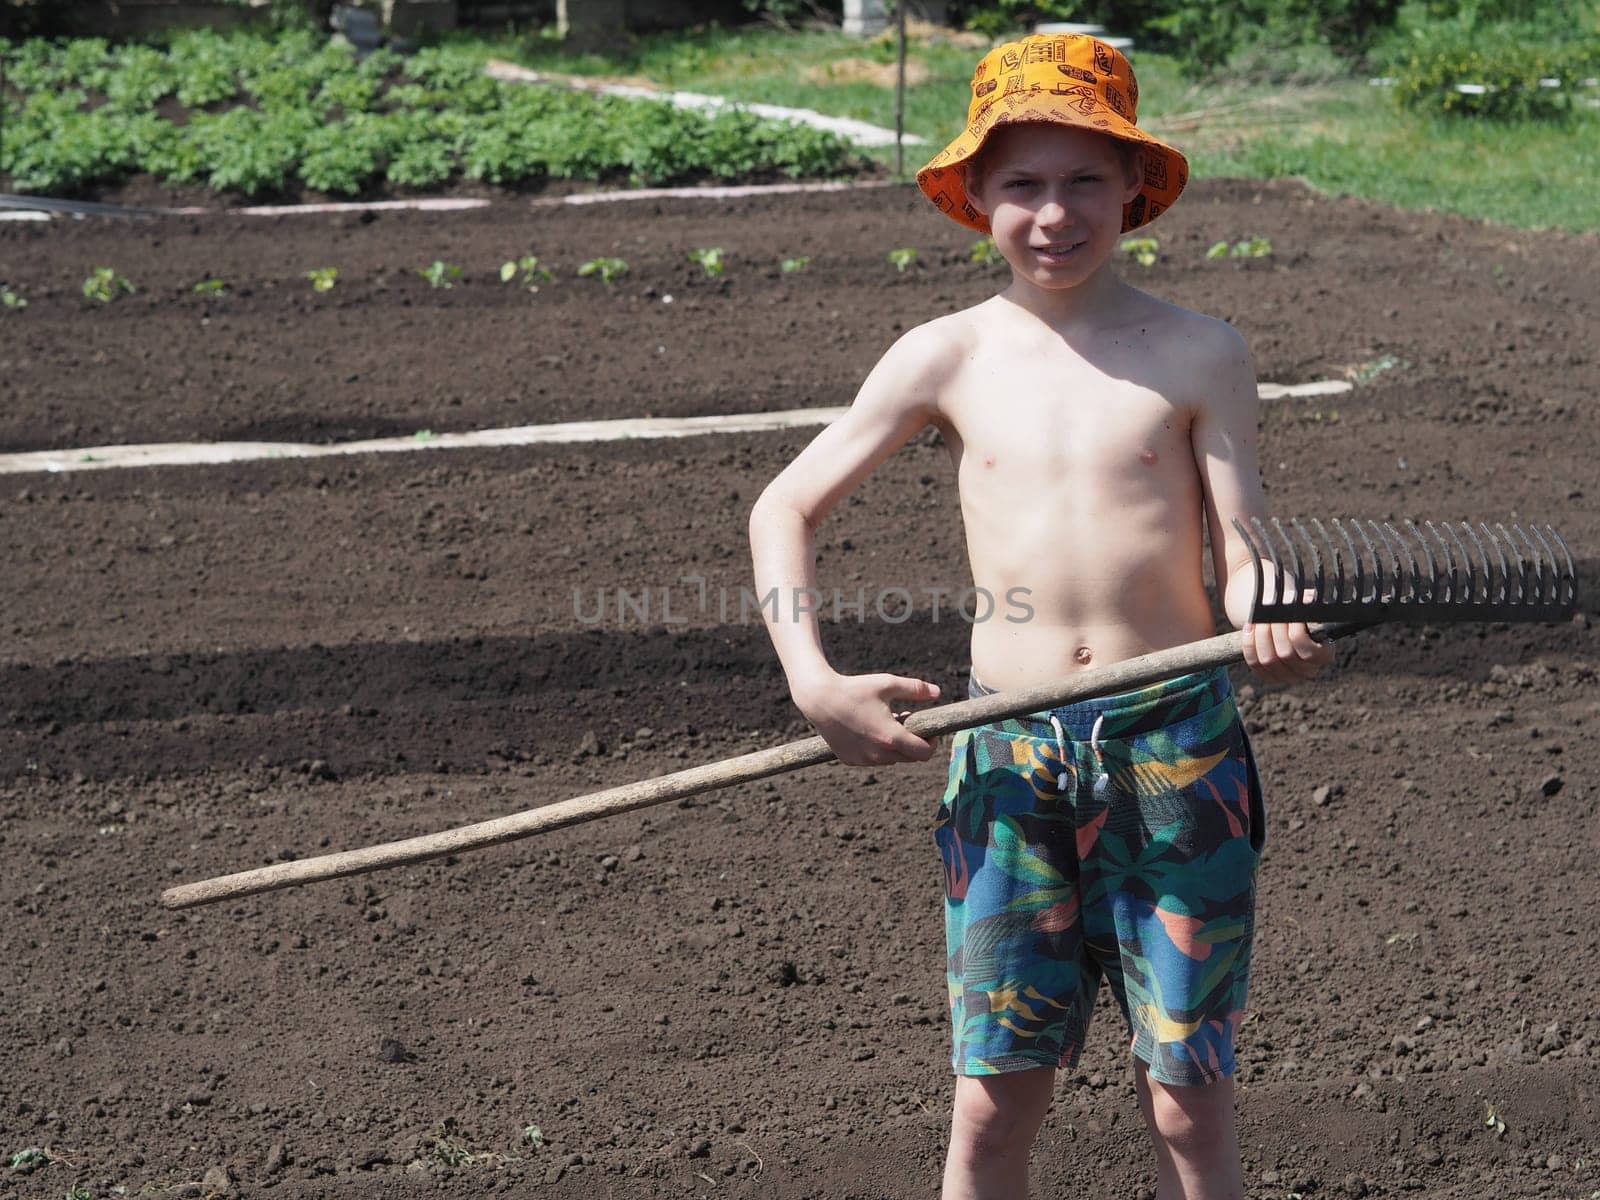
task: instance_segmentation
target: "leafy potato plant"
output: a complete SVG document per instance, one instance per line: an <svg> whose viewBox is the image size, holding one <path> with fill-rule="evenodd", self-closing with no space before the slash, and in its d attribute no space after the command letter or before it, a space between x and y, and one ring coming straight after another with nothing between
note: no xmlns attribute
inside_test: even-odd
<svg viewBox="0 0 1600 1200"><path fill-rule="evenodd" d="M0 41L0 57L17 98L6 101L5 137L0 140L0 168L15 191L71 194L145 171L170 184L197 183L247 196L289 192L300 187L349 196L383 184L405 188L435 187L459 176L509 186L555 177L652 184L757 175L838 176L859 165L848 142L824 131L763 121L736 107L712 117L659 103L527 87L489 79L477 54L460 47L428 47L405 59L384 50L358 61L350 50L307 33L221 35L203 31L176 35L165 50L135 44L114 49L101 39ZM153 107L170 96L187 110L176 124Z"/></svg>

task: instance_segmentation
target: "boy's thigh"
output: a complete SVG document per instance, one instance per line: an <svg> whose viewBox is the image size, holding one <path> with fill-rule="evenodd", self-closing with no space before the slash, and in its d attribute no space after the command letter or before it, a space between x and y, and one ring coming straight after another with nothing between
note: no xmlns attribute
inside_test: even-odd
<svg viewBox="0 0 1600 1200"><path fill-rule="evenodd" d="M1055 782L1062 765L1035 742L981 729L958 734L953 742L950 776L935 832L944 868L948 987L954 1038L952 1066L957 1075L988 1076L1044 1066L1070 1066L1078 1059L1099 981L1099 969L1084 952L1073 817Z"/></svg>
<svg viewBox="0 0 1600 1200"><path fill-rule="evenodd" d="M1259 780L1245 734L1231 700L1167 729L1105 746L1106 811L1083 867L1084 920L1090 951L1098 958L1130 1027L1132 1051L1158 1082L1182 1086L1211 1083L1234 1073L1233 1037L1246 1000L1255 910L1255 873L1264 839L1264 811Z"/></svg>

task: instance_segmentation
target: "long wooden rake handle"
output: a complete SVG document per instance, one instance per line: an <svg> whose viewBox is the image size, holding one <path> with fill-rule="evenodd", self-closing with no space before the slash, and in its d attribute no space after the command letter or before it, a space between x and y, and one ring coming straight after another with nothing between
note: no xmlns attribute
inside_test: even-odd
<svg viewBox="0 0 1600 1200"><path fill-rule="evenodd" d="M489 846L831 761L835 757L822 736L813 737L442 832L240 872L173 887L163 892L160 900L167 909L182 909L319 881L380 870ZM916 711L903 724L919 737L935 736L1139 687L1191 672L1239 663L1243 658L1241 634L1234 632L1180 645L1034 687L1004 692ZM1361 622L1310 626L1317 640L1334 640L1366 627Z"/></svg>

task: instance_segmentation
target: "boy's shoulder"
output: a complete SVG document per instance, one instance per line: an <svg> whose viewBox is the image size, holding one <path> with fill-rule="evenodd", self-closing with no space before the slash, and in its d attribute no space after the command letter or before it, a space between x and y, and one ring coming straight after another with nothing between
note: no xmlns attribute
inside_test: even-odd
<svg viewBox="0 0 1600 1200"><path fill-rule="evenodd" d="M978 346L978 329L970 315L974 310L966 309L933 318L903 332L883 355L878 369L892 371L903 378L912 376L927 380L947 378Z"/></svg>
<svg viewBox="0 0 1600 1200"><path fill-rule="evenodd" d="M1131 287L1134 297L1127 309L1128 323L1137 325L1144 337L1155 342L1158 353L1164 345L1174 353L1192 353L1207 357L1231 357L1244 348L1244 339L1226 319L1194 310Z"/></svg>

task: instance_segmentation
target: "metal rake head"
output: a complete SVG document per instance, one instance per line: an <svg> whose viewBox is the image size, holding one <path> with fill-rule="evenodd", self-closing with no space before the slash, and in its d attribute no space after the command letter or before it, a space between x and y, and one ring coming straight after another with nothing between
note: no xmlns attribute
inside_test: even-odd
<svg viewBox="0 0 1600 1200"><path fill-rule="evenodd" d="M1573 558L1562 536L1551 526L1423 522L1403 521L1404 532L1389 522L1332 519L1328 522L1252 518L1249 529L1237 519L1232 522L1253 555L1256 588L1251 620L1257 622L1346 621L1362 622L1555 621L1570 618L1576 608L1577 578Z"/></svg>

